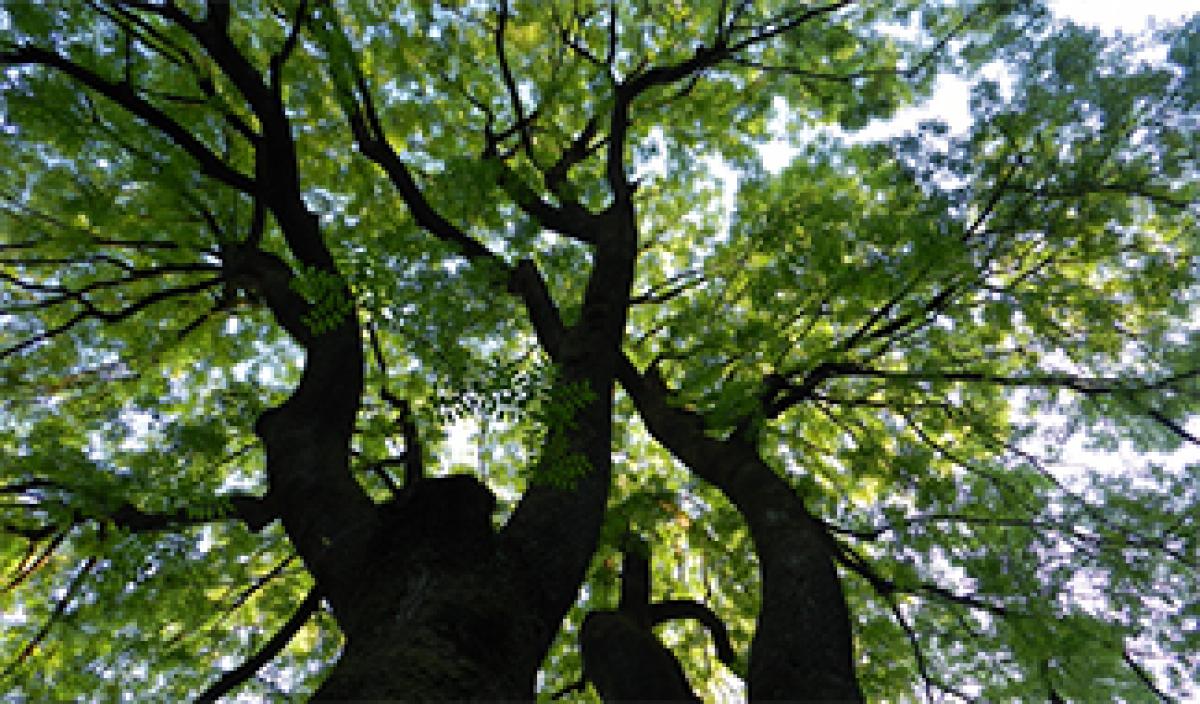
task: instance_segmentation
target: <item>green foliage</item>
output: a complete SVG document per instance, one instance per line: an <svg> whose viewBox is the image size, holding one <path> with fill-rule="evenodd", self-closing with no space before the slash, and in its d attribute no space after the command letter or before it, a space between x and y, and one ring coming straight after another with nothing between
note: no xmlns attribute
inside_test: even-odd
<svg viewBox="0 0 1200 704"><path fill-rule="evenodd" d="M1051 687L1069 700L1141 700L1153 695L1132 663L1161 662L1148 677L1169 695L1196 694L1199 465L1195 462L1200 238L1200 18L1139 38L1055 23L1036 2L921 2L855 3L756 44L680 83L653 86L631 104L626 142L640 241L625 351L640 368L655 360L677 406L699 414L712 438L746 433L850 556L841 565L862 685L869 699L1045 700ZM480 475L499 496L504 519L532 482L570 490L592 469L572 445L596 392L550 365L501 264L537 263L567 324L577 320L594 248L545 227L527 212L538 201L602 210L611 204L607 155L618 83L649 67L679 65L716 40L721 12L737 10L731 40L780 23L799 3L634 1L611 4L584 0L512 0L504 38L513 89L498 64L492 3L254 0L232 3L231 43L277 92L295 149L297 185L335 264L301 266L261 195L226 186L150 121L64 72L7 58L24 47L40 47L147 101L237 173L256 175L263 126L238 84L216 66L202 42L149 3L0 2L0 400L0 687L30 701L186 700L252 653L285 621L312 582L279 525L254 532L229 519L234 493L262 494L268 484L254 422L297 387L306 356L275 322L253 287L231 279L223 261L231 244L259 244L298 270L290 286L308 304L302 322L319 338L355 315L369 328L366 387L352 443L356 468L396 456L401 440L383 389L410 401L427 457L448 463L454 449L434 430L472 429ZM738 653L747 653L761 596L757 559L741 513L666 453L619 392L613 409L614 478L601 542L576 604L545 661L543 696L579 677L575 632L586 609L615 605L620 534L631 526L653 542L654 597L703 599L727 622ZM364 159L348 122L371 93L382 130L434 210L496 254L497 262L471 261L423 227L377 166ZM275 700L309 694L341 647L336 625L323 611L240 693ZM972 126L962 134L932 120L888 141L866 142L854 131L926 97L947 72L972 80ZM709 700L736 696L741 680L713 658L701 628L663 633ZM597 116L591 148L553 190L543 176ZM834 362L879 372L831 375L786 405L779 400ZM796 148L786 167L767 173L759 149ZM173 516L170 527L143 531L120 516ZM359 480L381 501L386 483L363 471ZM202 2L178 2L193 17L203 17Z"/></svg>
<svg viewBox="0 0 1200 704"><path fill-rule="evenodd" d="M492 360L481 364L481 368L473 369L461 368L452 376L448 375L442 381L446 391L437 395L437 411L442 422L449 424L468 419L475 419L508 422L530 417L535 420L542 420L544 414L532 407L549 404L556 372L552 365L524 360Z"/></svg>
<svg viewBox="0 0 1200 704"><path fill-rule="evenodd" d="M588 458L573 448L572 436L580 432L577 414L597 397L586 381L561 379L551 385L548 394L530 410L530 420L535 424L527 445L533 447L540 447L541 454L529 464L532 468L531 481L569 490L578 479L588 473L591 468Z"/></svg>
<svg viewBox="0 0 1200 704"><path fill-rule="evenodd" d="M345 283L338 274L314 267L309 267L300 271L290 282L291 288L303 297L310 307L301 318L314 335L321 335L339 326L354 311L354 303L347 293Z"/></svg>

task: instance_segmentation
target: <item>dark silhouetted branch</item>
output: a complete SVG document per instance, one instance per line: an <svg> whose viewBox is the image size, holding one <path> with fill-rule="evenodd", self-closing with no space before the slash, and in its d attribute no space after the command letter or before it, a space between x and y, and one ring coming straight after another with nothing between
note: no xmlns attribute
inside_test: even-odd
<svg viewBox="0 0 1200 704"><path fill-rule="evenodd" d="M19 667L25 663L47 636L52 627L63 617L87 577L98 562L98 557L90 557L83 562L65 590L61 598L57 600L51 613L38 631L26 644L17 656L0 675L0 680L7 679Z"/></svg>
<svg viewBox="0 0 1200 704"><path fill-rule="evenodd" d="M196 698L197 704L213 703L246 682L265 665L279 655L319 607L320 597L314 587L308 594L292 615L274 635L264 644L262 648L237 667L222 674L223 675Z"/></svg>
<svg viewBox="0 0 1200 704"><path fill-rule="evenodd" d="M1158 688L1147 671L1136 662L1127 650L1122 651L1122 657L1124 661L1136 675L1141 683L1164 704L1170 704L1177 701Z"/></svg>
<svg viewBox="0 0 1200 704"><path fill-rule="evenodd" d="M40 65L57 70L111 100L164 135L196 160L205 174L238 190L249 193L254 191L254 181L224 162L195 136L192 131L181 125L140 96L128 84L112 81L54 52L37 47L25 46L6 51L0 51L0 64L13 65Z"/></svg>

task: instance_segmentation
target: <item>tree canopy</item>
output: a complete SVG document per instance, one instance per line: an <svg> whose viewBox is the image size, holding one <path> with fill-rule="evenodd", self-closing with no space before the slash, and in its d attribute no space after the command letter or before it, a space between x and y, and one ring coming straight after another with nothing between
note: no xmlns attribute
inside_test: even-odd
<svg viewBox="0 0 1200 704"><path fill-rule="evenodd" d="M0 557L0 686L20 701L213 701L225 695L330 699L672 699L1150 701L1188 695L1200 685L1200 438L1195 419L1200 387L1200 16L1141 36L1103 34L1056 19L1035 0L896 1L660 0L0 0ZM902 136L866 141L856 131L926 98L945 74L971 81L971 126L963 132L931 119ZM782 169L765 169L762 149L784 140L792 151Z"/></svg>

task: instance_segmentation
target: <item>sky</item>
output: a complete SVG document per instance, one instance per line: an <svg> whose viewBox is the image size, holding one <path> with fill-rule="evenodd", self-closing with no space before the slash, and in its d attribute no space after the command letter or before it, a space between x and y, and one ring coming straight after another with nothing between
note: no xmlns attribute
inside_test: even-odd
<svg viewBox="0 0 1200 704"><path fill-rule="evenodd" d="M1106 33L1143 31L1152 23L1172 22L1200 10L1200 0L1049 0L1049 6L1056 15L1086 25L1095 27ZM876 121L855 136L852 140L876 140L914 128L920 120L936 117L946 121L954 132L964 132L970 125L969 102L970 88L968 82L952 77L941 77L938 82L931 100L922 105L901 110L892 119ZM796 150L782 140L765 146L759 152L768 171L775 172L787 164ZM721 173L720 178L727 179L727 173Z"/></svg>
<svg viewBox="0 0 1200 704"><path fill-rule="evenodd" d="M1158 20L1174 20L1192 12L1200 11L1200 3L1196 0L1051 0L1050 7L1057 14L1071 18L1080 23L1096 26L1108 33L1117 30L1136 31L1144 28L1146 22L1152 17Z"/></svg>

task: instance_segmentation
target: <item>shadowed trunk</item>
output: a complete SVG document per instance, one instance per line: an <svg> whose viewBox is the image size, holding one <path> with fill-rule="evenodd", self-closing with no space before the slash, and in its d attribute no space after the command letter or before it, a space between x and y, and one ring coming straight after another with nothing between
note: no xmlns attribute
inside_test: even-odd
<svg viewBox="0 0 1200 704"><path fill-rule="evenodd" d="M526 699L534 689L534 675L543 655L533 644L543 626L514 586L512 568L498 557L491 515L495 501L490 491L471 476L459 475L437 479L425 479L405 489L397 500L380 508L379 529L370 546L371 560L358 572L359 588L349 611L338 618L347 642L341 658L315 698L319 700L370 699L432 700L437 699Z"/></svg>
<svg viewBox="0 0 1200 704"><path fill-rule="evenodd" d="M746 518L761 568L762 603L750 652L748 689L750 700L863 701L855 674L849 614L833 560L832 539L809 513L800 496L764 462L754 446L737 436L722 441L707 436L703 421L697 414L668 404L668 389L653 368L641 375L625 357L619 367L619 379L635 403L650 433L696 474L719 488Z"/></svg>
<svg viewBox="0 0 1200 704"><path fill-rule="evenodd" d="M347 360L361 361L361 343L344 350L336 333L311 339L304 378L292 398L258 424L267 446L272 492L287 492L283 522L309 565L346 639L344 653L317 694L318 700L361 699L527 699L533 696L537 671L577 594L598 541L611 479L612 395L632 271L632 217L618 222L609 246L599 248L578 325L565 328L535 271L520 266L512 284L542 316L549 350L560 371L555 390L588 391L568 425L549 429L546 447L534 477L555 472L557 463L582 458L588 470L563 488L535 482L528 489L506 525L498 532L492 526L493 495L473 477L460 476L416 481L390 503L341 513L348 518L340 531L329 533L333 512L357 502L306 482L304 472L334 472L330 488L352 479L348 469L350 424L339 425L340 442L305 415L343 407L341 395L359 391L346 384ZM335 362L325 346L345 355ZM361 385L361 371L352 377Z"/></svg>

